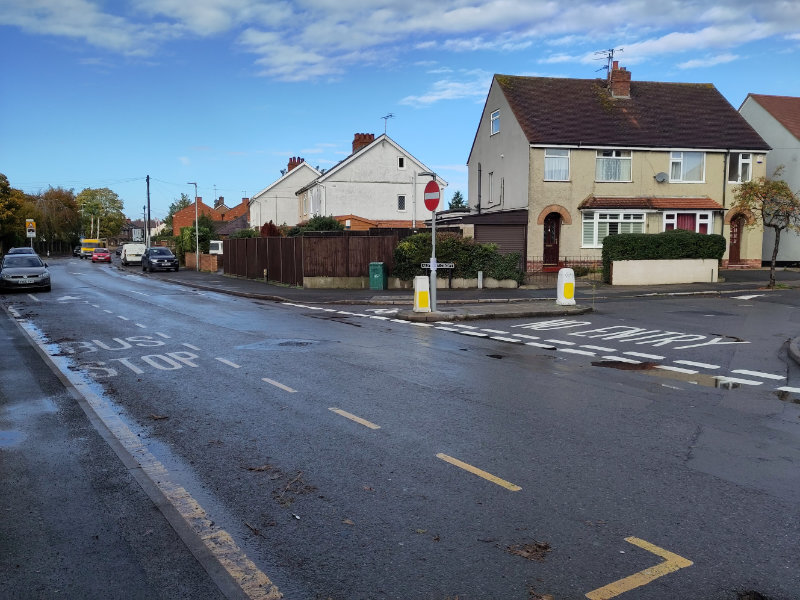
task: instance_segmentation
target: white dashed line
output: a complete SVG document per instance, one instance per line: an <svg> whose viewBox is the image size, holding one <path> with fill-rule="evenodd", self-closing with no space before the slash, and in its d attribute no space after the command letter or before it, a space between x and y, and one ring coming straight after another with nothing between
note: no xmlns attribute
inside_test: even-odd
<svg viewBox="0 0 800 600"><path fill-rule="evenodd" d="M29 298L30 298L36 302L41 302L40 299L32 294L27 294Z"/></svg>
<svg viewBox="0 0 800 600"><path fill-rule="evenodd" d="M160 332L156 332L156 336L157 335L163 338L167 339L171 339L169 335Z"/></svg>
<svg viewBox="0 0 800 600"><path fill-rule="evenodd" d="M117 319L118 318L125 321L129 321L130 319L126 317L121 315L117 315Z"/></svg>
<svg viewBox="0 0 800 600"><path fill-rule="evenodd" d="M140 328L146 328L146 325L138 323L135 324L135 325Z"/></svg>
<svg viewBox="0 0 800 600"><path fill-rule="evenodd" d="M463 324L456 324L457 327L465 329L479 329L475 326L467 325Z"/></svg>
<svg viewBox="0 0 800 600"><path fill-rule="evenodd" d="M113 314L113 311L107 309L103 309L104 312L108 314Z"/></svg>
<svg viewBox="0 0 800 600"><path fill-rule="evenodd" d="M474 331L460 331L459 333L463 335L465 335L477 337L488 337L487 333L478 332Z"/></svg>
<svg viewBox="0 0 800 600"><path fill-rule="evenodd" d="M511 335L506 331L492 329L484 328L480 330L488 333L492 333L502 335Z"/></svg>
<svg viewBox="0 0 800 600"><path fill-rule="evenodd" d="M239 365L228 360L220 357L215 357L216 360L231 367L236 368L241 368L240 365Z"/></svg>
<svg viewBox="0 0 800 600"><path fill-rule="evenodd" d="M298 391L276 381L272 380L268 378L262 378L262 380L274 386L284 390L291 393L295 393Z"/></svg>
<svg viewBox="0 0 800 600"><path fill-rule="evenodd" d="M680 364L688 366L692 366L705 369L716 369L720 368L719 365L715 365L706 363L697 362L685 360L676 360L674 361L676 364Z"/></svg>
<svg viewBox="0 0 800 600"><path fill-rule="evenodd" d="M591 356L595 356L596 354L595 352L570 348L559 348L558 351L562 352L580 355Z"/></svg>
<svg viewBox="0 0 800 600"><path fill-rule="evenodd" d="M763 372L746 370L742 369L731 370L732 373L751 376L756 377L760 377L768 379L779 380L785 379L785 376L767 373Z"/></svg>
<svg viewBox="0 0 800 600"><path fill-rule="evenodd" d="M490 336L491 338L492 339L500 341L515 343L522 343L521 340L513 338L506 337L500 336Z"/></svg>
<svg viewBox="0 0 800 600"><path fill-rule="evenodd" d="M543 341L553 344L559 345L572 346L576 345L576 343L574 342L565 341L553 339L547 339Z"/></svg>
<svg viewBox="0 0 800 600"><path fill-rule="evenodd" d="M715 376L714 378L718 380L721 383L737 383L745 385L750 385L754 386L761 385L764 383L761 381L757 381L745 379L729 377L725 376Z"/></svg>
<svg viewBox="0 0 800 600"><path fill-rule="evenodd" d="M629 363L630 364L641 364L642 361L631 359L625 357L610 355L601 357L606 360Z"/></svg>
<svg viewBox="0 0 800 600"><path fill-rule="evenodd" d="M800 388L784 386L782 387L777 388L778 391L784 391L794 393L800 393Z"/></svg>
<svg viewBox="0 0 800 600"><path fill-rule="evenodd" d="M369 318L386 321L391 319L388 317L377 315L366 315L364 316L369 316Z"/></svg>
<svg viewBox="0 0 800 600"><path fill-rule="evenodd" d="M200 348L188 343L182 343L182 345L188 348L194 350L199 351L201 350Z"/></svg>
<svg viewBox="0 0 800 600"><path fill-rule="evenodd" d="M630 351L631 352L623 352L624 355L632 356L654 360L662 360L666 357L662 356L643 353L634 352Z"/></svg>
<svg viewBox="0 0 800 600"><path fill-rule="evenodd" d="M537 336L532 336L524 334L521 334L515 333L514 336L525 339L536 340L541 339Z"/></svg>
<svg viewBox="0 0 800 600"><path fill-rule="evenodd" d="M440 330L461 333L461 330L458 329L453 327L445 326L436 326L435 328Z"/></svg>
<svg viewBox="0 0 800 600"><path fill-rule="evenodd" d="M525 342L525 345L547 349L554 350L556 349L555 346L550 345L542 343L532 342Z"/></svg>
<svg viewBox="0 0 800 600"><path fill-rule="evenodd" d="M602 352L613 352L617 350L613 348L590 345L582 345L579 347Z"/></svg>
<svg viewBox="0 0 800 600"><path fill-rule="evenodd" d="M659 369L674 372L689 374L697 374L698 372L697 370L687 369L685 368L675 367L667 365L656 365L656 368Z"/></svg>
<svg viewBox="0 0 800 600"><path fill-rule="evenodd" d="M429 323L415 322L411 322L411 324L412 324L419 327L424 327L428 328L433 327L433 325Z"/></svg>

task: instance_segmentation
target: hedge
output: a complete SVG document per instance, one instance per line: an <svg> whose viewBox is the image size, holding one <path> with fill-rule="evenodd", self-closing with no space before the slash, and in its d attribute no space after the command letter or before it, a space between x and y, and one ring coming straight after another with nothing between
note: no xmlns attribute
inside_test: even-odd
<svg viewBox="0 0 800 600"><path fill-rule="evenodd" d="M483 271L485 276L497 279L512 279L521 284L524 275L519 268L520 255L518 253L504 254L499 253L495 244L482 244L453 233L439 233L436 239L436 258L439 263L454 262L453 277L464 278L476 278L478 271ZM393 275L405 280L409 280L418 275L423 275L427 272L419 265L424 262L429 262L431 257L431 233L417 233L402 240L395 249ZM436 270L439 277L449 277L449 270Z"/></svg>
<svg viewBox="0 0 800 600"><path fill-rule="evenodd" d="M721 259L726 249L726 241L723 236L716 234L702 234L681 230L671 230L657 234L625 234L611 235L604 238L602 251L603 279L606 283L610 283L612 262L622 260Z"/></svg>

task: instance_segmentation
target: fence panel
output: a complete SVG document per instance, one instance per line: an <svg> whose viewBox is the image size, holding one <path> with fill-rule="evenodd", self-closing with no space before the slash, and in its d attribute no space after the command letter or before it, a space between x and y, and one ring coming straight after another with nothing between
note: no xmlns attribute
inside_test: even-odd
<svg viewBox="0 0 800 600"><path fill-rule="evenodd" d="M345 236L337 237L321 237L303 236L301 245L303 256L302 271L305 277L349 277L347 249L348 240Z"/></svg>

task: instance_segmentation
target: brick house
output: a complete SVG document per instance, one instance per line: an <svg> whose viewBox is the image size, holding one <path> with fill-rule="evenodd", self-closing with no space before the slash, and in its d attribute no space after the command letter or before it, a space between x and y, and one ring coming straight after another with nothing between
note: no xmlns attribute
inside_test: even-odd
<svg viewBox="0 0 800 600"><path fill-rule="evenodd" d="M214 207L209 206L202 201L202 196L196 199L197 207L197 216L207 216L216 222L222 223L232 221L244 215L249 218L249 198L243 198L240 203L232 208L227 207L224 202L224 197L219 197L215 202ZM177 235L183 227L190 227L194 226L195 218L195 203L193 203L177 212L173 216L173 233Z"/></svg>
<svg viewBox="0 0 800 600"><path fill-rule="evenodd" d="M722 265L761 266L761 230L745 229L744 224L754 222L751 215L741 214L732 209L736 184L765 174L765 156L770 147L711 84L697 84L631 81L631 72L614 62L606 79L574 79L494 75L468 160L468 201L471 214L462 221L473 224L476 241L497 243L502 252L521 252L527 272L555 269L572 258L600 260L604 236L620 233L656 233L676 228L723 235L730 243Z"/></svg>

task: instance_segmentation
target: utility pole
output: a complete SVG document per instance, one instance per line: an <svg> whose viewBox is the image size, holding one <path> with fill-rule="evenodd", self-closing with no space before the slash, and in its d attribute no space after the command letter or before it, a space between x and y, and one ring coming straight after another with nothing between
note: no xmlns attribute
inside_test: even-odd
<svg viewBox="0 0 800 600"><path fill-rule="evenodd" d="M145 243L146 247L150 247L150 176L148 175L146 176L147 188L147 208L145 220Z"/></svg>
<svg viewBox="0 0 800 600"><path fill-rule="evenodd" d="M198 207L197 186L197 182L187 182L188 185L193 185L195 192L195 226L196 248L196 269L199 273L199 264L200 260L199 249L199 228Z"/></svg>

